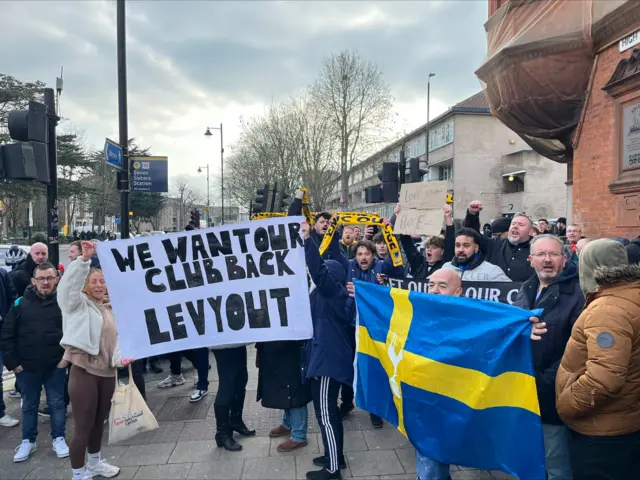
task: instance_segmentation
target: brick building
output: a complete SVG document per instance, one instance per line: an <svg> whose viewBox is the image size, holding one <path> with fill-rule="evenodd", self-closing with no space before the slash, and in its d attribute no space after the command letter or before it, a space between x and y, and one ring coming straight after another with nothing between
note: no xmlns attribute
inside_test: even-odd
<svg viewBox="0 0 640 480"><path fill-rule="evenodd" d="M640 8L635 0L598 0L579 2L561 2L557 0L526 2L515 0L489 0L489 19L485 26L488 38L488 59L476 74L487 84L487 93L492 109L501 120L520 135L537 151L557 162L567 163L567 183L571 207L568 217L582 226L585 236L634 238L640 234ZM499 84L507 77L512 81L510 90ZM542 72L535 80L526 81L533 71Z"/></svg>

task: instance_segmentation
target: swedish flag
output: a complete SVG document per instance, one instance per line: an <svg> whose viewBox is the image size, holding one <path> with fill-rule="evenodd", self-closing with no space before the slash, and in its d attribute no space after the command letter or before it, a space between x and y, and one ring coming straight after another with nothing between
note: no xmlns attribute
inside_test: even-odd
<svg viewBox="0 0 640 480"><path fill-rule="evenodd" d="M542 428L531 356L529 311L494 302L427 294L356 282L356 298L358 313L356 371L356 402L359 407L384 418L398 428L423 456L445 463L489 470L500 470L525 480L544 480L546 476Z"/></svg>

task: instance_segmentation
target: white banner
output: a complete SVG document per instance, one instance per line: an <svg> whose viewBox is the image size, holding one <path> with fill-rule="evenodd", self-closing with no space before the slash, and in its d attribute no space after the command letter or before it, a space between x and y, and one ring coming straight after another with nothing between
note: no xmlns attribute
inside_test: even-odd
<svg viewBox="0 0 640 480"><path fill-rule="evenodd" d="M122 357L141 358L194 348L282 340L311 339L313 332L307 283L305 255L299 226L304 217L281 217L207 229L99 243L97 249L118 329Z"/></svg>

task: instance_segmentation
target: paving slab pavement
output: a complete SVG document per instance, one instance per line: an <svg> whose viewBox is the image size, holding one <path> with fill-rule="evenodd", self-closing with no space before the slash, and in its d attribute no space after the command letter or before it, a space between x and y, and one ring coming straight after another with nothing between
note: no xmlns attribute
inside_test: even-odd
<svg viewBox="0 0 640 480"><path fill-rule="evenodd" d="M294 452L279 453L276 446L285 439L269 439L269 429L280 425L282 411L266 409L256 402L257 372L252 366L255 360L255 349L249 347L249 381L245 405L245 421L258 432L254 438L235 437L244 446L241 452L227 452L215 446L215 420L212 407L217 385L217 376L213 354L211 360L209 397L197 404L189 404L188 397L194 389L193 382L195 371L188 361L183 360L183 374L187 381L183 386L160 390L155 385L168 374L168 362L162 361L163 374L146 374L148 403L155 415L160 418L158 430L140 435L114 446L107 446L108 432L105 432L103 454L109 461L122 469L118 479L143 479L282 480L304 479L307 471L317 469L311 461L323 451L320 431L311 405L309 409L308 446ZM343 478L362 480L416 479L415 452L406 439L394 428L387 424L380 430L373 429L367 413L357 410L344 421L347 470L343 470ZM21 441L21 427L0 430L0 480L47 479L71 479L71 471L68 459L58 459L52 451L48 418L39 418L38 449L26 463L13 464L14 449ZM499 472L488 472L452 466L452 480L507 480L515 478ZM20 401L4 395L8 413L20 419ZM71 439L74 432L71 407L67 422L67 440Z"/></svg>

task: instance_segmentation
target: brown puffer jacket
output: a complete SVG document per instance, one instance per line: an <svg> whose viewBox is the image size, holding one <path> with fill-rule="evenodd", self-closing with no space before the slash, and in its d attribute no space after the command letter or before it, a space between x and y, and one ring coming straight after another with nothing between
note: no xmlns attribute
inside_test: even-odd
<svg viewBox="0 0 640 480"><path fill-rule="evenodd" d="M557 410L563 421L573 430L584 435L601 436L614 436L640 431L640 265L625 265L598 269L595 278L599 286L598 291L588 294L585 309L573 327L571 338L568 343L556 378Z"/></svg>

